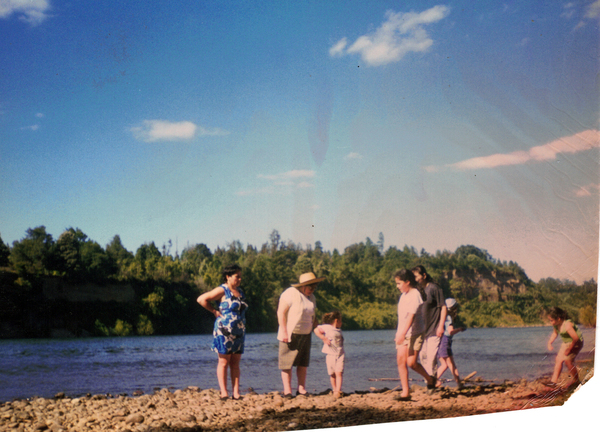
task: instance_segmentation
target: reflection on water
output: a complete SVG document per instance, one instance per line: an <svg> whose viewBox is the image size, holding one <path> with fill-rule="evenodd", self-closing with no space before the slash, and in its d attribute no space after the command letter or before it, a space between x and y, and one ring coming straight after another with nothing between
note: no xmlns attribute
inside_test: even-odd
<svg viewBox="0 0 600 432"><path fill-rule="evenodd" d="M71 396L110 393L114 395L139 390L149 393L158 388L180 389L191 385L203 388L217 388L216 371L216 354L210 351L212 335L192 336L25 340L0 340L0 401L33 396L49 397L62 391ZM456 363L463 377L474 371L486 380L532 379L551 372L560 341L555 342L554 353L547 352L546 343L551 330L550 326L507 329L470 329L455 336L453 347ZM344 377L344 390L349 391L388 387L393 388L399 385L398 381L373 381L369 379L397 378L393 330L375 331L345 331L346 367ZM277 368L278 344L275 333L247 335L246 348L241 365L241 382L243 391L249 387L260 393L281 390L280 372ZM320 392L330 387L321 341L314 336L307 386L310 392ZM595 346L595 329L583 329L585 344L581 357L592 354ZM417 375L411 372L411 378L418 382Z"/></svg>

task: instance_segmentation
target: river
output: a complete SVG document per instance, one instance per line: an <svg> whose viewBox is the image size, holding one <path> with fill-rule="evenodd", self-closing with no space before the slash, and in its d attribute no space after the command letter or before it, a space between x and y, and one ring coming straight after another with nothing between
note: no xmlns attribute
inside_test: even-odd
<svg viewBox="0 0 600 432"><path fill-rule="evenodd" d="M215 372L216 366L216 354L209 350L213 335L195 335L191 336L164 336L101 338L0 340L0 401L37 396L50 397L61 391L72 397L88 394L131 394L138 389L148 394L159 388L180 389L190 386L205 388L218 388ZM532 379L551 373L556 352L560 342L556 340L554 352L549 353L545 346L552 327L527 327L523 328L492 328L470 329L455 336L453 346L456 364L463 377L476 370L477 376L487 380L516 380L521 378ZM393 330L345 331L346 366L343 389L348 392L371 388L396 387L400 382L380 379L397 378ZM246 350L241 363L241 388L244 393L249 386L259 393L281 390L281 381L277 363L278 347L275 333L247 334ZM307 387L312 392L320 392L330 387L321 341L313 335L313 341ZM595 329L587 327L583 330L585 345L580 357L592 357L595 349ZM421 382L412 371L410 377L416 382ZM444 378L451 378L448 370Z"/></svg>

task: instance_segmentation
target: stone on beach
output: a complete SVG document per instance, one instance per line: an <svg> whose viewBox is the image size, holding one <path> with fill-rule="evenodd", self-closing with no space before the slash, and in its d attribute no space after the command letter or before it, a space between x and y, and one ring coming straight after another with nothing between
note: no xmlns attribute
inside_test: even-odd
<svg viewBox="0 0 600 432"><path fill-rule="evenodd" d="M501 412L564 404L571 392L550 391L538 380L529 382L523 381L495 384L472 383L462 390L444 386L429 396L424 386L412 385L411 401L395 401L393 397L400 393L395 389L373 389L346 394L341 398L335 398L331 393L285 399L277 391L264 394L246 393L241 400L221 400L218 390L193 387L173 392L163 389L136 397L95 395L72 399L67 396L49 399L39 398L0 403L0 431L102 431L111 430L124 432L199 431L274 431L352 426L435 418L458 417L484 413Z"/></svg>

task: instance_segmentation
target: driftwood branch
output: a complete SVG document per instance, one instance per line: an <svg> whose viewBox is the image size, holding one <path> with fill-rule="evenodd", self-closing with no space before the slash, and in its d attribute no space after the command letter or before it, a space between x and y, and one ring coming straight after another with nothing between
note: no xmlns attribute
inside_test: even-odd
<svg viewBox="0 0 600 432"><path fill-rule="evenodd" d="M378 381L376 382L383 381L397 381L401 380L398 378L368 378L369 381ZM477 371L474 371L469 374L461 381L466 382L468 381L477 374ZM492 382L495 380L483 380L479 377L478 381L488 382Z"/></svg>

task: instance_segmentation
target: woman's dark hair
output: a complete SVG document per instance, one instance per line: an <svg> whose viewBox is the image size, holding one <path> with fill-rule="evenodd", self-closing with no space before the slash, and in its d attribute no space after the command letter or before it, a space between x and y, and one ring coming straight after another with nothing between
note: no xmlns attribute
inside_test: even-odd
<svg viewBox="0 0 600 432"><path fill-rule="evenodd" d="M548 316L554 320L560 319L564 320L568 319L568 315L567 312L562 309L558 307L552 307L547 311Z"/></svg>
<svg viewBox="0 0 600 432"><path fill-rule="evenodd" d="M228 277L232 276L242 270L240 266L236 264L232 264L227 266L223 268L222 273L224 280L226 281Z"/></svg>
<svg viewBox="0 0 600 432"><path fill-rule="evenodd" d="M413 272L407 269L403 269L399 270L394 274L394 278L398 278L402 281L407 281L412 286L416 286L416 281Z"/></svg>
<svg viewBox="0 0 600 432"><path fill-rule="evenodd" d="M338 311L335 311L324 314L322 318L322 322L325 324L333 324L334 320L336 319L341 320L341 313Z"/></svg>
<svg viewBox="0 0 600 432"><path fill-rule="evenodd" d="M433 282L433 278L429 275L423 265L418 265L414 267L413 267L411 271L414 273L414 272L418 272L421 275L425 277L425 281L428 282Z"/></svg>

